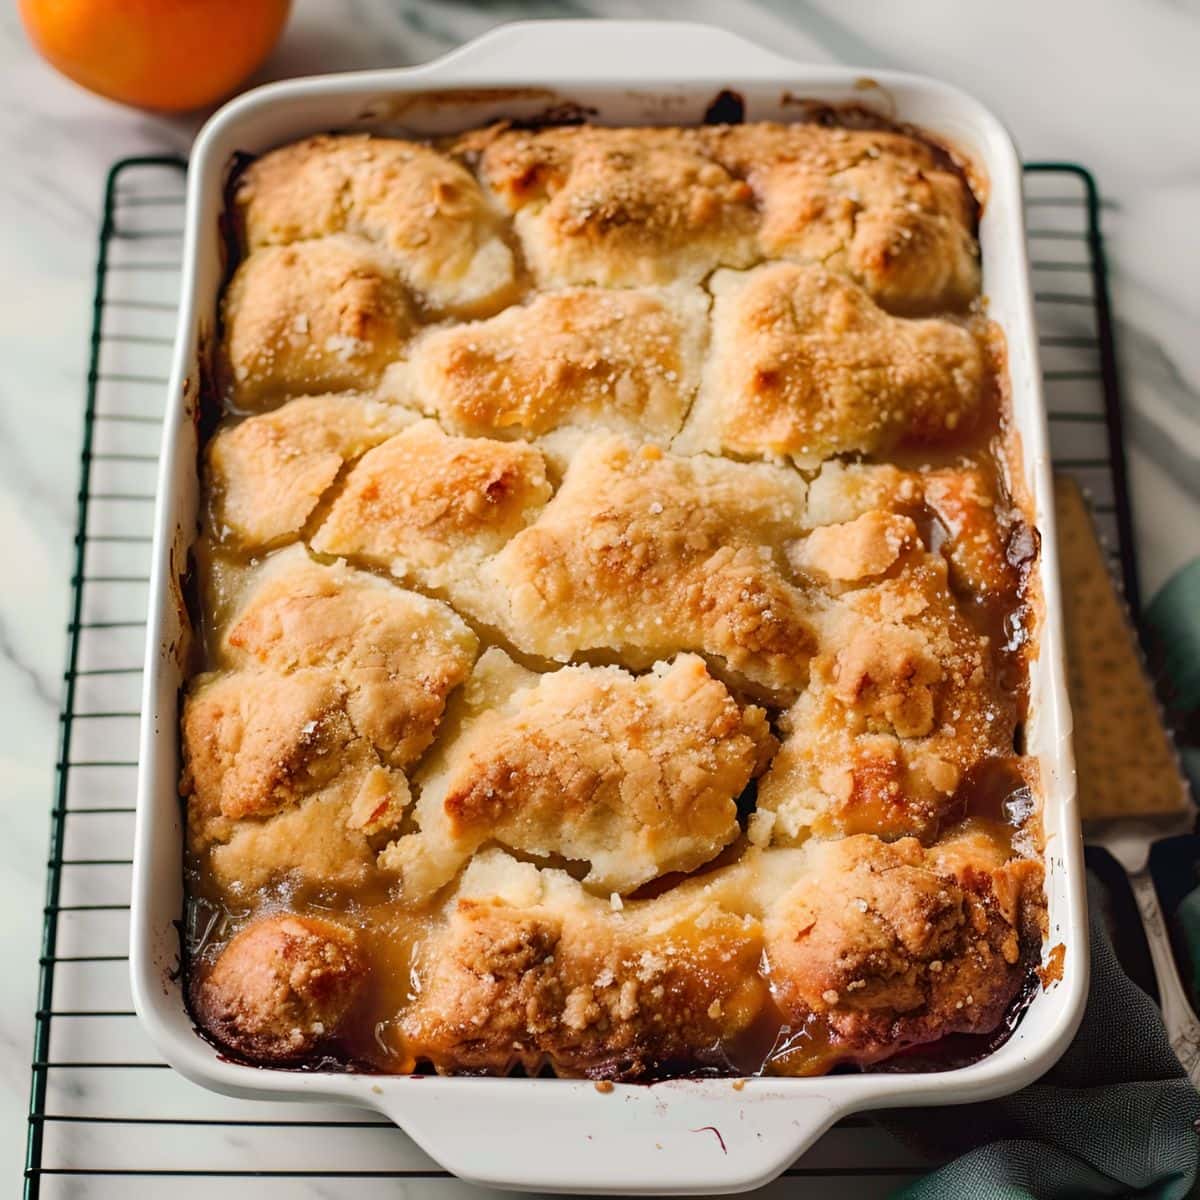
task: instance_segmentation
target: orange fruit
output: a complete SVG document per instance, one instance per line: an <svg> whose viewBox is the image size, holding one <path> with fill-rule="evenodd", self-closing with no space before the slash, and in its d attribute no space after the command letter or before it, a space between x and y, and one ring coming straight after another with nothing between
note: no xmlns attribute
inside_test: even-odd
<svg viewBox="0 0 1200 1200"><path fill-rule="evenodd" d="M162 111L183 111L206 106L230 93L266 58L286 22L291 0L19 0L20 13L38 51L63 74L93 92L133 106Z"/></svg>

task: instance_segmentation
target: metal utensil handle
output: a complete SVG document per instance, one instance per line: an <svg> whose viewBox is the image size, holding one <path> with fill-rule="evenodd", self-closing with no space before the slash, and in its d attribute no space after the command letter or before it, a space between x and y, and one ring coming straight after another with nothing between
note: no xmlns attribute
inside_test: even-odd
<svg viewBox="0 0 1200 1200"><path fill-rule="evenodd" d="M1192 1082L1200 1086L1200 1021L1191 1006L1180 980L1154 881L1147 867L1128 875L1143 924L1157 980L1164 1022L1171 1045Z"/></svg>

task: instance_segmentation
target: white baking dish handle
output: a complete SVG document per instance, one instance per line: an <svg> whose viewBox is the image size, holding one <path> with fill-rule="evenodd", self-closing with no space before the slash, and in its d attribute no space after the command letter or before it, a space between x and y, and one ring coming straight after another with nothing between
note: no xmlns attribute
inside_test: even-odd
<svg viewBox="0 0 1200 1200"><path fill-rule="evenodd" d="M596 1096L596 1088L608 1091L608 1085L564 1080L477 1080L474 1087L455 1089L418 1084L404 1089L385 1089L371 1101L409 1134L428 1154L459 1177L486 1186L513 1186L514 1179L530 1190L545 1191L697 1195L746 1190L773 1180L854 1104L847 1089L834 1100L838 1089L802 1094L763 1077L737 1081L726 1078L615 1085L609 1094ZM579 1120L579 1100L588 1099L594 1120Z"/></svg>
<svg viewBox="0 0 1200 1200"><path fill-rule="evenodd" d="M626 79L640 75L657 83L690 80L720 70L731 79L752 78L757 74L796 71L796 60L783 57L723 29L686 22L583 20L562 21L525 21L498 27L430 64L428 70L439 78L522 84L546 74L548 67L569 60L573 81L582 84L611 78L615 62Z"/></svg>

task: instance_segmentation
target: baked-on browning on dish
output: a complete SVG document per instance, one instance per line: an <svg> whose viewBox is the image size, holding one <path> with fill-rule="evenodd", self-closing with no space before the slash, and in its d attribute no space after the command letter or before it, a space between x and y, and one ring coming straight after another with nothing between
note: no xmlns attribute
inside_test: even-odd
<svg viewBox="0 0 1200 1200"><path fill-rule="evenodd" d="M1038 551L1007 429L1003 348L980 295L975 199L949 155L911 133L811 122L691 128L489 127L432 143L349 134L312 137L253 161L230 188L237 251L222 305L216 378L223 408L202 454L204 516L192 587L199 648L180 714L189 888L186 957L192 1009L201 1028L231 1054L263 1064L402 1072L527 1072L639 1081L690 1073L795 1075L870 1068L920 1046L923 1065L974 1036L982 1054L1009 1020L1038 955L1045 926L1038 770L1022 753L1026 682L1040 611L1030 582Z"/></svg>

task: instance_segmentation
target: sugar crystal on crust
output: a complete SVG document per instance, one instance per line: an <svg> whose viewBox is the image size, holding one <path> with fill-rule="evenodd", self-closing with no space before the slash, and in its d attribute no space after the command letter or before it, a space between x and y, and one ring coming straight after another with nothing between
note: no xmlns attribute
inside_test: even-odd
<svg viewBox="0 0 1200 1200"><path fill-rule="evenodd" d="M783 468L697 456L680 457L618 439L596 439L579 450L552 502L499 553L490 571L508 594L511 637L522 649L551 657L607 646L644 665L685 650L711 655L756 685L784 695L802 688L813 643L808 598L791 580L781 547L803 530L805 485L799 476Z"/></svg>
<svg viewBox="0 0 1200 1200"><path fill-rule="evenodd" d="M675 871L689 871L710 860L739 835L737 799L775 746L762 708L739 706L696 656L682 656L637 678L615 667L568 667L542 675L522 670L495 647L482 657L466 690L456 724L444 737L439 755L423 775L415 818L420 831L400 840L381 856L381 864L401 871L405 895L420 900L445 882L482 845L491 841L544 861L564 859L589 865L582 882L599 895L627 893L654 878Z"/></svg>
<svg viewBox="0 0 1200 1200"><path fill-rule="evenodd" d="M267 246L245 257L227 288L223 305L222 367L232 406L243 411L260 410L294 394L370 388L379 380L386 366L398 357L414 326L410 302L389 266L372 244L345 234L286 246Z"/></svg>
<svg viewBox="0 0 1200 1200"><path fill-rule="evenodd" d="M678 432L697 388L706 335L707 297L698 289L637 289L573 288L539 295L526 305L510 307L489 320L433 329L415 343L395 385L406 400L457 432L493 437L539 436L564 425L618 430L664 440Z"/></svg>
<svg viewBox="0 0 1200 1200"><path fill-rule="evenodd" d="M234 197L249 249L350 235L372 242L385 256L391 270L429 308L465 315L494 310L513 297L516 268L499 219L470 172L423 143L362 135L317 136L277 149L254 162L239 180Z"/></svg>

